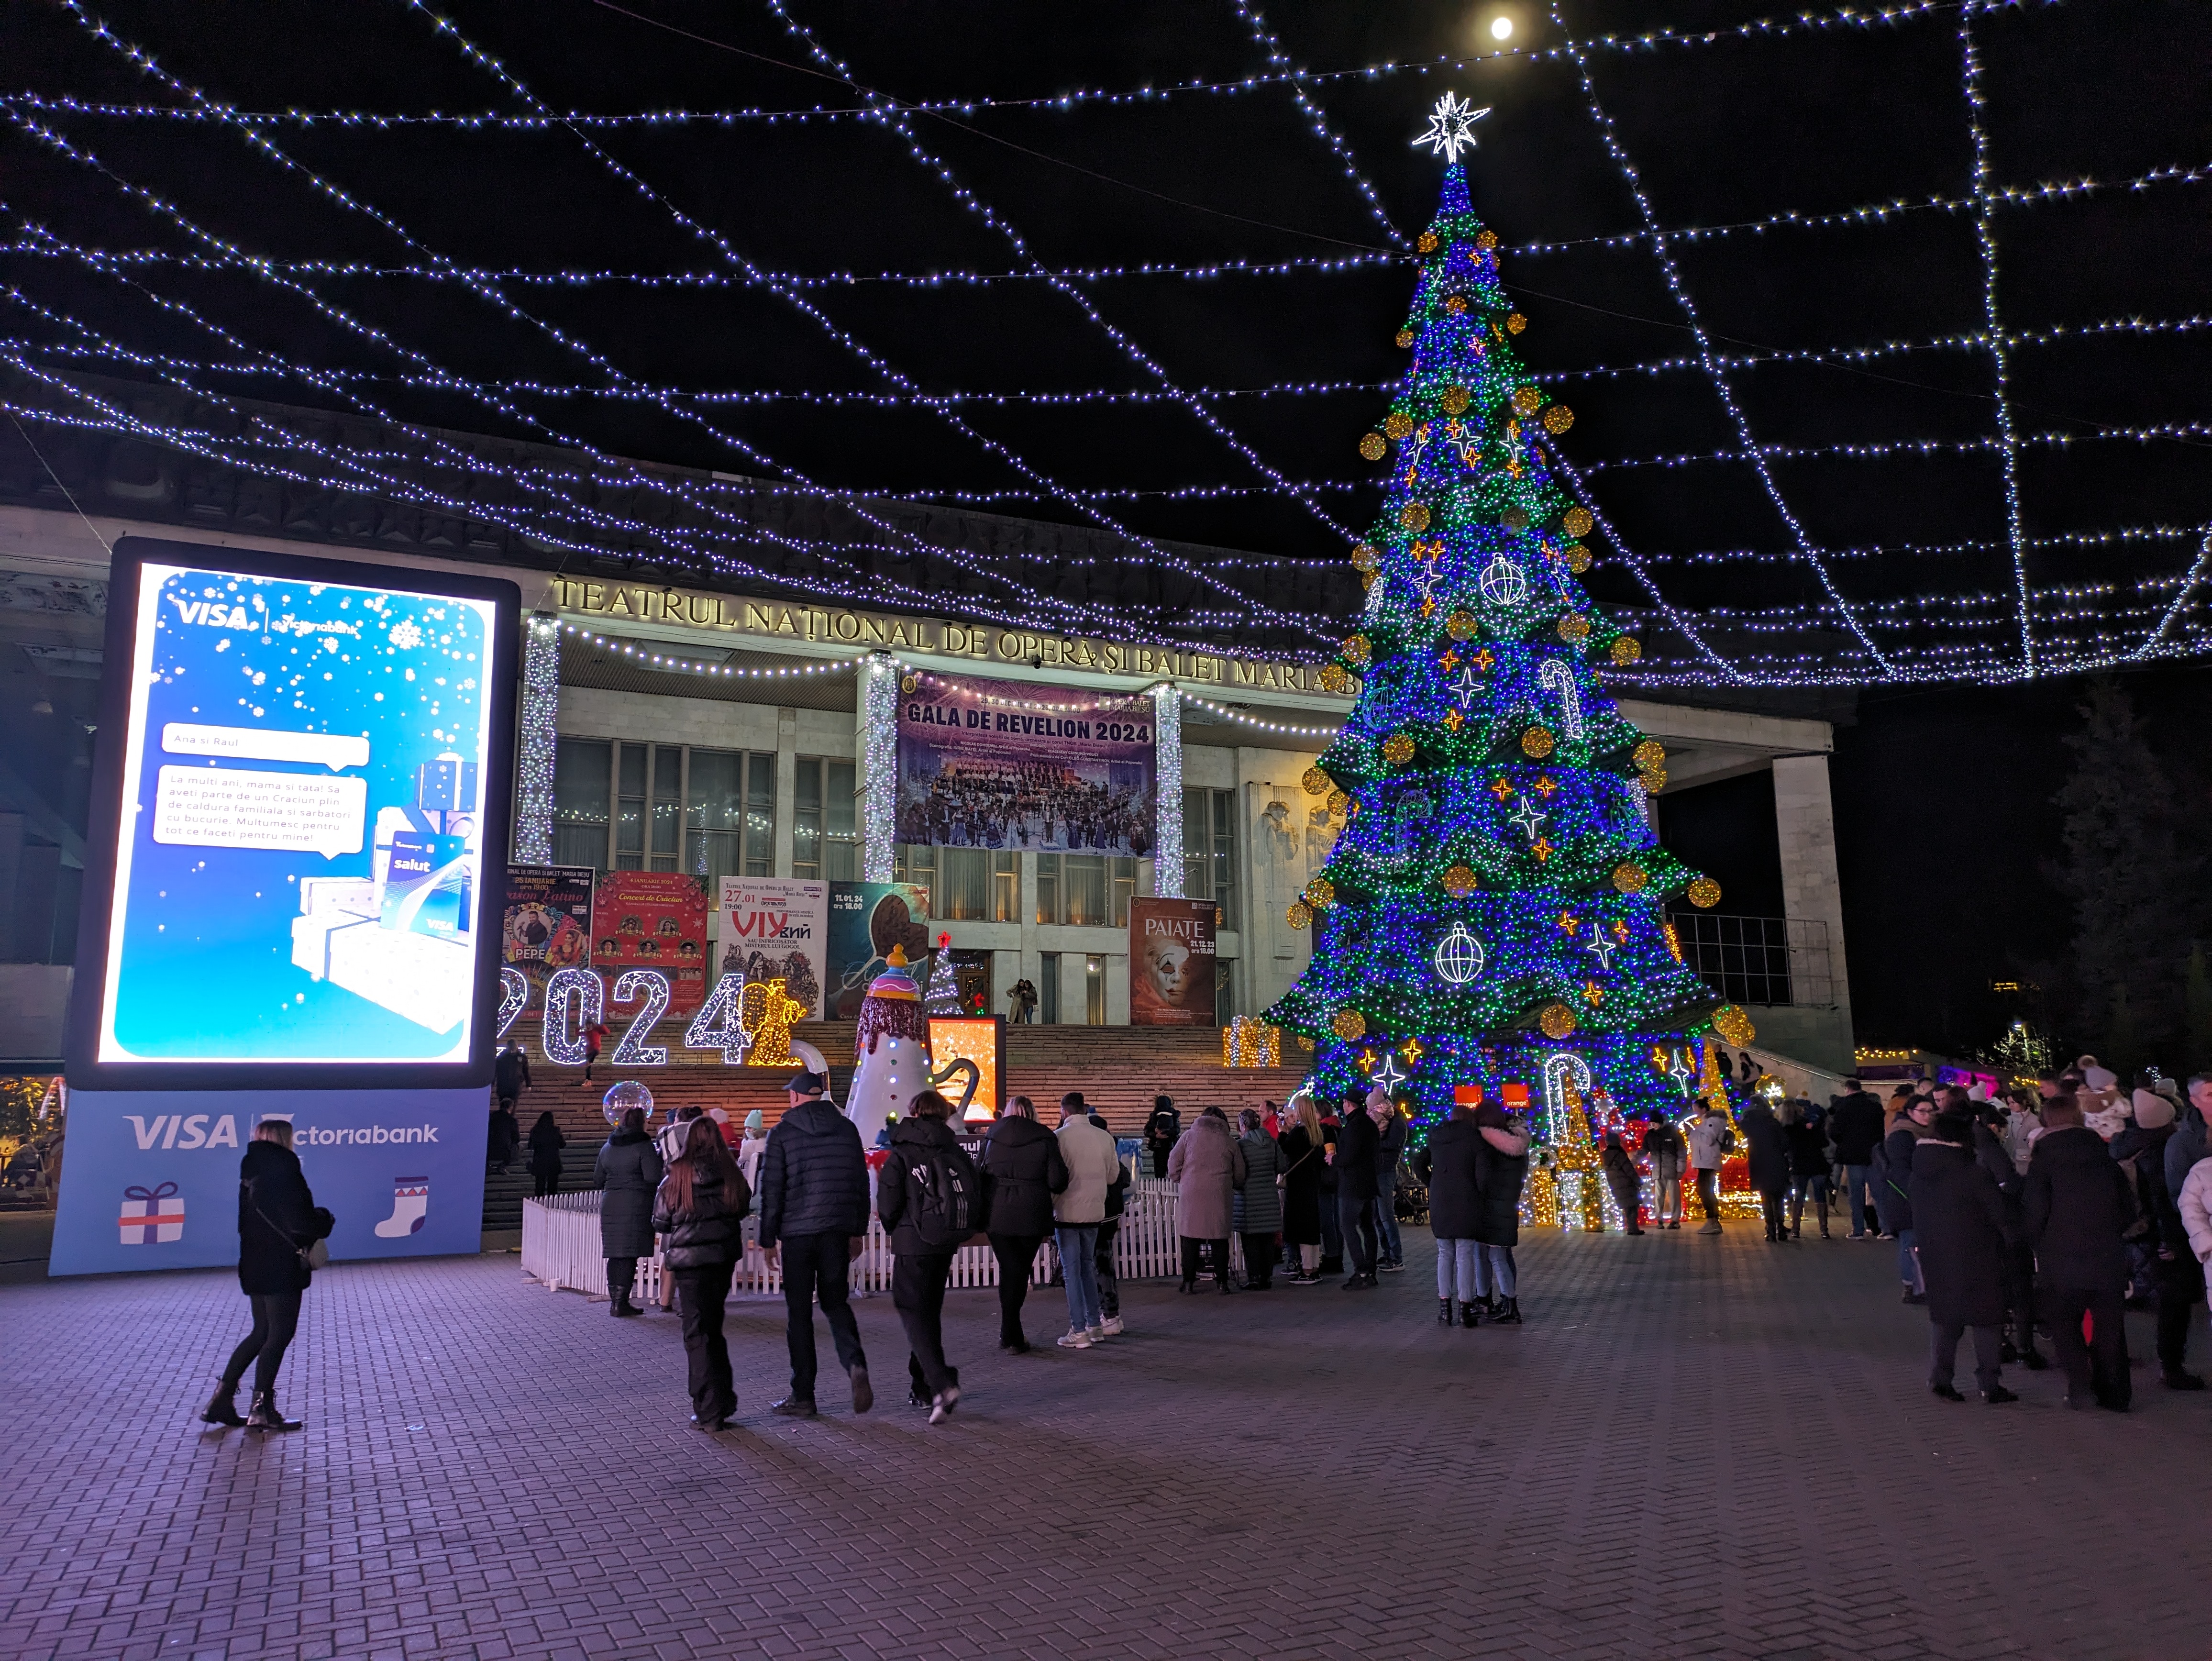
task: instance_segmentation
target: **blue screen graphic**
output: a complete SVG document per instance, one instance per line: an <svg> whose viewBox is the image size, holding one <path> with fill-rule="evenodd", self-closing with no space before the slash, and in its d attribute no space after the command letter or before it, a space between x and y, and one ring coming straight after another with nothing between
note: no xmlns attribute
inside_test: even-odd
<svg viewBox="0 0 2212 1661"><path fill-rule="evenodd" d="M466 1061L475 1011L475 930L484 894L480 782L490 736L485 673L497 611L486 601L148 563L141 570L134 670L98 1059L179 1063Z"/></svg>

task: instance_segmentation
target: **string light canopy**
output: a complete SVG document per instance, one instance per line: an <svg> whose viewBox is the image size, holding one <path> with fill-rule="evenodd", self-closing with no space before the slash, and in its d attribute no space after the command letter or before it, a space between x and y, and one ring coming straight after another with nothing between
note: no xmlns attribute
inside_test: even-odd
<svg viewBox="0 0 2212 1661"><path fill-rule="evenodd" d="M0 93L0 500L201 525L639 575L692 585L1325 662L1368 597L1355 553L1389 484L1365 453L1373 409L1407 364L1387 320L1427 262L1435 166L1457 163L1500 260L1513 351L1553 410L1573 392L1574 435L1529 423L1525 456L1592 518L1581 585L1643 651L1595 672L1626 691L2009 678L2204 654L2212 526L2212 344L2194 275L2212 254L2201 122L2142 87L2212 46L2212 21L2185 7L2096 15L2043 0L1957 0L1652 21L1623 33L1587 0L1467 17L1449 40L1409 14L1348 40L1326 10L1238 0L1077 22L995 0L951 32L927 8L852 18L787 8L586 8L554 27L495 10L319 15L304 43L184 23L160 7L64 3L21 19L23 83ZM2051 120L2053 86L2099 119Z"/></svg>

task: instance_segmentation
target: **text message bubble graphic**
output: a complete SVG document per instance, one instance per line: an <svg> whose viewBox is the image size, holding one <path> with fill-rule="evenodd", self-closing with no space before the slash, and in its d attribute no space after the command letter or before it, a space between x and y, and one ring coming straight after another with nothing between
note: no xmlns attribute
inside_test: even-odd
<svg viewBox="0 0 2212 1661"><path fill-rule="evenodd" d="M360 851L363 845L367 781L356 778L327 778L309 775L164 765L159 771L153 839L163 844L316 852L326 858Z"/></svg>
<svg viewBox="0 0 2212 1661"><path fill-rule="evenodd" d="M207 755L245 760L303 762L322 764L333 771L368 764L369 747L367 737L176 722L169 722L162 727L161 748L168 753Z"/></svg>

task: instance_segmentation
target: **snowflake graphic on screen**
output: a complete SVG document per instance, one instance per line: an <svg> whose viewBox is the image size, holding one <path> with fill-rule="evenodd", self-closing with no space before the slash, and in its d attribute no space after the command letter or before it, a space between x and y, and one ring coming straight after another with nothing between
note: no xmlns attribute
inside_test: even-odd
<svg viewBox="0 0 2212 1661"><path fill-rule="evenodd" d="M403 620L391 628L388 637L394 647L404 649L411 649L422 644L424 637L419 627L411 620Z"/></svg>

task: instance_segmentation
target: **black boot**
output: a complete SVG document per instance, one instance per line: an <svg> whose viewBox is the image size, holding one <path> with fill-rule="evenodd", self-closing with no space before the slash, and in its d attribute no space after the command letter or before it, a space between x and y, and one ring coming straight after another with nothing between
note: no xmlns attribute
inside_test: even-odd
<svg viewBox="0 0 2212 1661"><path fill-rule="evenodd" d="M237 1384L234 1381L219 1381L217 1388L200 1415L204 1422L233 1427L244 1427L248 1421L238 1415L234 1402Z"/></svg>
<svg viewBox="0 0 2212 1661"><path fill-rule="evenodd" d="M1449 1297L1439 1299L1438 1323L1449 1327L1454 1324L1453 1301Z"/></svg>
<svg viewBox="0 0 2212 1661"><path fill-rule="evenodd" d="M247 1428L266 1431L287 1432L301 1428L301 1421L287 1421L277 1408L272 1390L256 1390L246 1424Z"/></svg>
<svg viewBox="0 0 2212 1661"><path fill-rule="evenodd" d="M1522 1318L1518 1309L1517 1295L1504 1298L1502 1310L1490 1317L1492 1324L1522 1324Z"/></svg>
<svg viewBox="0 0 2212 1661"><path fill-rule="evenodd" d="M1464 1302L1461 1305L1460 1323L1462 1327L1468 1329L1475 1328L1480 1321L1477 1304Z"/></svg>
<svg viewBox="0 0 2212 1661"><path fill-rule="evenodd" d="M617 1289L611 1294L611 1315L617 1317L640 1316L643 1312L631 1301L630 1288L626 1286Z"/></svg>

